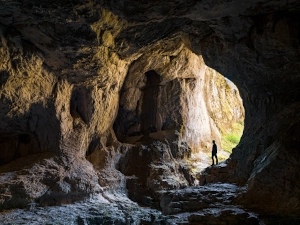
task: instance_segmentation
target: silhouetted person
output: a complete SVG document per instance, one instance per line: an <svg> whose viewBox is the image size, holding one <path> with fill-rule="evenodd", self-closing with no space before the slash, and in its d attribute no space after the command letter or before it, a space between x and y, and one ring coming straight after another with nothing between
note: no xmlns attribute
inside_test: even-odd
<svg viewBox="0 0 300 225"><path fill-rule="evenodd" d="M217 146L215 142L215 140L211 141L213 142L212 151L212 165L214 165L214 156L216 159L216 164L218 164L217 151Z"/></svg>

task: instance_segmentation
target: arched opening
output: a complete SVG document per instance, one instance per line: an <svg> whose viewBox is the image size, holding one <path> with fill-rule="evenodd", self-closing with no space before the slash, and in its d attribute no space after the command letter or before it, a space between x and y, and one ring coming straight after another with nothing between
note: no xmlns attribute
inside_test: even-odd
<svg viewBox="0 0 300 225"><path fill-rule="evenodd" d="M194 125L195 132L200 138L193 147L193 153L190 159L186 160L191 169L192 174L196 177L205 169L213 164L212 157L212 148L213 144L212 141L215 140L218 151L217 150L218 165L215 164L216 167L222 167L226 165L225 162L230 156L233 149L239 144L244 128L244 124L245 112L242 99L240 96L237 86L230 80L214 70L209 68L211 76L208 78L210 79L203 95L199 95L200 99L196 97L196 101L202 102L204 97L204 104L191 108L195 111L190 123ZM204 133L202 130L198 131L201 126L201 122L197 122L202 119L208 128ZM207 113L208 119L203 118L203 113ZM216 158L213 162L216 163Z"/></svg>
<svg viewBox="0 0 300 225"><path fill-rule="evenodd" d="M118 113L113 126L118 141L126 144L126 150L118 161L116 169L127 177L125 183L128 195L130 199L143 205L154 206L158 204L157 195L162 190L177 189L201 183L201 171L212 164L211 158L212 140L216 140L218 148L219 165L212 168L221 167L226 163L222 162L229 157L232 150L239 140L243 130L244 110L243 104L237 88L234 84L219 73L206 65L202 57L194 54L188 49L183 49L177 56L150 58L146 55L133 63L129 69L120 92ZM239 132L235 129L239 127ZM161 64L156 62L165 62Z"/></svg>
<svg viewBox="0 0 300 225"><path fill-rule="evenodd" d="M129 74L125 81L120 95L119 110L113 126L116 136L120 142L133 144L146 142L150 140L171 139L168 135L172 133L177 129L180 129L180 124L182 123L182 119L180 116L180 105L178 105L180 96L180 92L174 90L180 90L180 82L176 79L163 83L162 82L162 77L154 70L149 70L135 79L134 86Z"/></svg>
<svg viewBox="0 0 300 225"><path fill-rule="evenodd" d="M232 98L235 102L234 106L231 109L233 117L233 119L230 124L230 126L226 129L225 130L221 129L221 143L221 148L225 154L221 155L220 159L223 160L227 159L232 152L232 148L233 150L239 143L244 129L244 125L245 111L243 105L242 99L237 88L233 82L226 78L225 77L226 84L226 88L224 89L228 90L225 95L229 97L227 98Z"/></svg>
<svg viewBox="0 0 300 225"><path fill-rule="evenodd" d="M234 147L238 144L243 132L245 114L243 104L237 87L228 79L214 70L204 65L201 65L202 72L196 73L191 77L177 78L170 80L165 79L163 75L158 74L155 70L150 70L139 75L129 73L126 78L120 94L119 111L113 127L119 141L137 145L152 142L156 140L167 142L171 149L172 155L190 168L191 173L195 178L204 169L208 167L212 164L211 156L212 140L216 140L218 148L218 155L219 163L221 163L229 157ZM188 150L185 152L177 152L179 148Z"/></svg>

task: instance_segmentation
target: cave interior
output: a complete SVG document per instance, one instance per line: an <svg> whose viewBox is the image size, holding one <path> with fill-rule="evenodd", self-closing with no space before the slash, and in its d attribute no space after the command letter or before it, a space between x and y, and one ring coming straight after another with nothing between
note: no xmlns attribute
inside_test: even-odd
<svg viewBox="0 0 300 225"><path fill-rule="evenodd" d="M300 224L300 88L300 0L280 1L270 0L241 1L237 0L225 1L133 1L129 0L113 1L76 1L0 0L0 218L1 224L64 224L67 220L75 224L242 224ZM221 135L232 131L232 124L244 120L244 129L240 141L225 161L215 166L205 165L204 171L193 171L190 162L196 154L199 160L209 156L213 139L221 147Z"/></svg>

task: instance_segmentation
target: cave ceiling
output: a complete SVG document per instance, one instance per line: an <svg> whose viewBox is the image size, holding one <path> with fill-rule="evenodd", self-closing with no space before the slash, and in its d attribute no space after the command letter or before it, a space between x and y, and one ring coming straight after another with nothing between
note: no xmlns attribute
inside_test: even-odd
<svg viewBox="0 0 300 225"><path fill-rule="evenodd" d="M300 145L300 0L174 0L173 1L143 1L124 0L0 0L0 143L12 162L1 167L2 184L7 188L0 188L1 203L4 208L24 207L29 202L37 198L40 204L69 203L84 199L91 193L100 193L106 185L109 190L124 185L120 171L131 176L136 161L150 165L151 160L161 160L159 147L169 149L165 143L151 148L132 146L120 143L122 133L116 136L112 127L117 117L124 87L130 89L123 102L130 102L134 97L141 95L140 85L151 86L140 75L155 74L155 85L166 85L164 90L171 90L171 93L184 92L184 98L169 98L184 109L184 101L206 85L197 86L193 83L197 79L205 80L207 66L214 69L237 84L245 108L245 129L240 144L234 149L227 165L221 168L209 167L199 181L200 183L229 182L247 186L248 188L241 203L266 210L268 213L299 214L300 202L299 171L300 171L299 145ZM154 193L161 191L153 184L157 174L154 170L138 171L146 190L150 185ZM186 106L185 111L177 108L173 121L166 123L165 127L174 127L181 132L180 126L190 109ZM172 169L177 172L186 186L193 182L177 164ZM33 155L25 169L18 154ZM160 91L145 92L148 96L142 100L154 102L152 105L158 106L152 96ZM177 153L170 149L166 157L170 162ZM148 184L144 174L151 174L154 179ZM11 149L23 149L23 153L13 153ZM146 104L141 104L141 110L150 108ZM117 162L123 153L123 164ZM137 169L143 168L140 163L135 166ZM38 164L40 173L34 173ZM16 184L20 193L14 193ZM141 124L148 127L148 121ZM118 171L112 165L119 165ZM139 92L131 95L131 90ZM210 138L217 132L211 132ZM210 120L206 114L205 120ZM177 157L187 157L183 154Z"/></svg>

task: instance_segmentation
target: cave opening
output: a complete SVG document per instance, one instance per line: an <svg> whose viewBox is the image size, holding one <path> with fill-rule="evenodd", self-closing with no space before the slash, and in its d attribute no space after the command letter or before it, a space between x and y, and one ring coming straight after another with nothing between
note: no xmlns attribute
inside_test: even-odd
<svg viewBox="0 0 300 225"><path fill-rule="evenodd" d="M233 150L239 143L243 134L244 128L245 111L238 87L231 81L221 74L211 69L209 69L213 75L205 88L204 95L200 95L194 99L199 102L204 100L204 104L196 105L198 106L191 109L196 111L191 117L192 120L189 123L194 125L190 127L194 129L194 134L190 130L185 138L192 147L192 151L191 158L186 160L191 168L192 173L196 176L208 167L212 166L212 153L213 139L216 142L218 151L218 163L217 167L221 167L226 165L226 160L230 157ZM208 114L208 119L203 118L203 114ZM202 127L207 127L207 129L199 129ZM195 138L192 136L198 136Z"/></svg>
<svg viewBox="0 0 300 225"><path fill-rule="evenodd" d="M143 205L154 206L158 204L154 193L159 189L166 188L174 189L198 184L202 185L201 180L201 172L212 164L211 153L213 139L218 144L218 155L219 163L216 167L221 167L226 164L226 159L230 157L233 148L238 144L243 132L245 114L242 100L236 85L218 72L194 60L201 69L186 77L170 77L165 73L159 73L157 69L150 69L140 72L129 70L120 92L118 113L113 126L117 139L123 143L130 144L128 149L118 162L117 170L128 177L125 185L130 199ZM163 186L155 187L154 182L162 182Z"/></svg>
<svg viewBox="0 0 300 225"><path fill-rule="evenodd" d="M168 142L171 147L172 155L177 158L186 162L195 176L203 170L211 165L211 156L212 140L216 140L218 148L218 153L219 165L229 158L233 148L237 146L243 133L245 113L242 100L237 87L234 83L216 71L206 66L203 76L171 79L167 80L155 70L149 70L137 76L129 73L126 78L120 94L119 109L118 114L114 123L113 127L117 137L120 142L132 144L143 144L158 140L164 142ZM186 149L186 153L177 153L181 147ZM179 146L174 148L174 143ZM183 160L181 155L185 155Z"/></svg>

